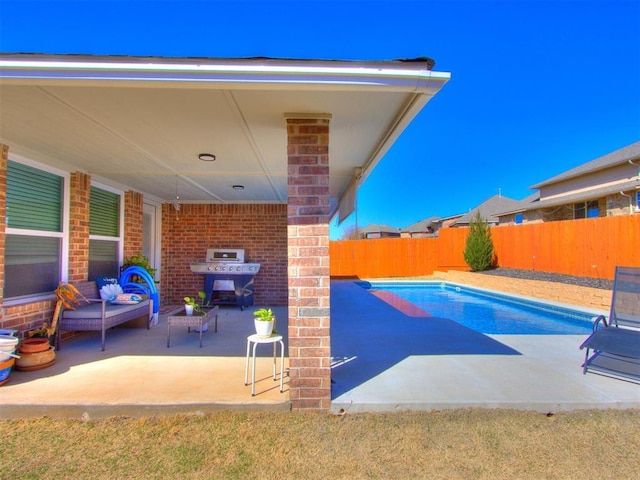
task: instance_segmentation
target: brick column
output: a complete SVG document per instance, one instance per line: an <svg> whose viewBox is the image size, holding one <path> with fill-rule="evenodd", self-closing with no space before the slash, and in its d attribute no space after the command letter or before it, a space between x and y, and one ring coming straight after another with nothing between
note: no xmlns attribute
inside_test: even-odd
<svg viewBox="0 0 640 480"><path fill-rule="evenodd" d="M9 147L0 143L0 259L3 261L0 261L0 325L3 319L3 310L2 306L3 302L3 297L5 274L5 264L4 260L5 256L6 234L6 195L7 179L8 157Z"/></svg>
<svg viewBox="0 0 640 480"><path fill-rule="evenodd" d="M89 244L90 220L90 190L91 180L89 175L78 172L73 172L70 177L70 221L69 244L69 273L68 278L69 282L87 281L88 277L89 259L88 260Z"/></svg>
<svg viewBox="0 0 640 480"><path fill-rule="evenodd" d="M329 116L318 115L313 118L288 114L287 119L288 147L288 306L289 325L288 330L290 377L290 398L294 410L329 410L331 399L330 298L329 245Z"/></svg>
<svg viewBox="0 0 640 480"><path fill-rule="evenodd" d="M124 197L124 249L124 259L142 252L143 234L143 194L132 191L126 191Z"/></svg>

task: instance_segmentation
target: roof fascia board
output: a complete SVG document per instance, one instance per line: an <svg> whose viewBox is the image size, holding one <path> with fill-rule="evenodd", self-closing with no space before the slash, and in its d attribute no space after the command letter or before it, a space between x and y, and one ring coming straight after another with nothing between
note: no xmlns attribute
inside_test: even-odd
<svg viewBox="0 0 640 480"><path fill-rule="evenodd" d="M153 63L101 61L77 61L49 59L16 59L0 57L0 82L13 84L36 83L55 83L112 82L198 84L253 88L257 86L277 88L317 88L323 86L329 89L379 89L385 91L430 92L435 86L440 87L449 80L450 74L446 72L433 72L425 66L410 68L405 64L379 62L354 66L342 61L332 65L295 62L284 62L277 64L265 64L253 62L216 63L206 62L157 62Z"/></svg>

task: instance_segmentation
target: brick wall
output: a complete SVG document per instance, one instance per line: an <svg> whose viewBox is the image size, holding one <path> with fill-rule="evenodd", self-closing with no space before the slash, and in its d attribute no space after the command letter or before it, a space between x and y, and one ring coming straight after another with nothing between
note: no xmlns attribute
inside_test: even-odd
<svg viewBox="0 0 640 480"><path fill-rule="evenodd" d="M330 407L331 395L330 345L329 238L329 165L329 119L287 118L288 146L288 212L289 330L290 397L293 410L325 410Z"/></svg>
<svg viewBox="0 0 640 480"><path fill-rule="evenodd" d="M70 220L69 243L69 269L68 282L86 281L88 277L88 268L89 260L88 256L89 242L90 216L90 195L91 177L85 173L73 172L70 178Z"/></svg>
<svg viewBox="0 0 640 480"><path fill-rule="evenodd" d="M548 282L487 275L476 273L450 270L446 272L434 272L434 277L452 282L531 297L539 298L562 303L608 311L610 307L612 294L611 290L606 290L552 282Z"/></svg>
<svg viewBox="0 0 640 480"><path fill-rule="evenodd" d="M179 211L175 210L172 204L164 204L162 212L162 258L161 299L164 304L180 304L185 295L194 296L203 289L204 275L191 273L190 263L205 261L207 248L245 248L245 261L262 265L255 279L255 305L287 305L287 230L286 205L275 204L223 205L199 204L182 204Z"/></svg>
<svg viewBox="0 0 640 480"><path fill-rule="evenodd" d="M142 251L143 241L143 194L132 191L126 191L124 197L124 258L128 258L137 254Z"/></svg>

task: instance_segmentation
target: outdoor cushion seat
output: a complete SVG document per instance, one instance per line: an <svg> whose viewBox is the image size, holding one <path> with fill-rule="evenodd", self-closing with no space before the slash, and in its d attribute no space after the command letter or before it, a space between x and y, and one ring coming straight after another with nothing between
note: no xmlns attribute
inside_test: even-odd
<svg viewBox="0 0 640 480"><path fill-rule="evenodd" d="M63 314L63 318L68 319L102 319L102 303L93 303L74 310L65 310ZM105 318L111 318L127 312L131 310L130 305L126 304L111 304L107 303L108 308L105 308ZM150 302L148 298L134 305L139 307L148 306Z"/></svg>
<svg viewBox="0 0 640 480"><path fill-rule="evenodd" d="M592 334L582 344L579 349L586 349L583 373L592 372L633 382L640 383L640 268L632 267L616 267L611 307L608 321L603 315L598 316L594 322Z"/></svg>

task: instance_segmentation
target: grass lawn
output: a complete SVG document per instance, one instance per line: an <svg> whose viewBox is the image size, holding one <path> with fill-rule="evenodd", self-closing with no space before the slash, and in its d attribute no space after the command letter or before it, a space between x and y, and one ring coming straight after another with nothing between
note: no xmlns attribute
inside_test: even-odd
<svg viewBox="0 0 640 480"><path fill-rule="evenodd" d="M327 414L222 412L198 416L167 416L147 418L112 418L100 421L37 419L0 421L0 478L7 479L353 479L563 479L590 478L623 480L640 478L640 410L593 410L558 413L553 415L511 410L472 409L429 412L413 412L335 416Z"/></svg>

